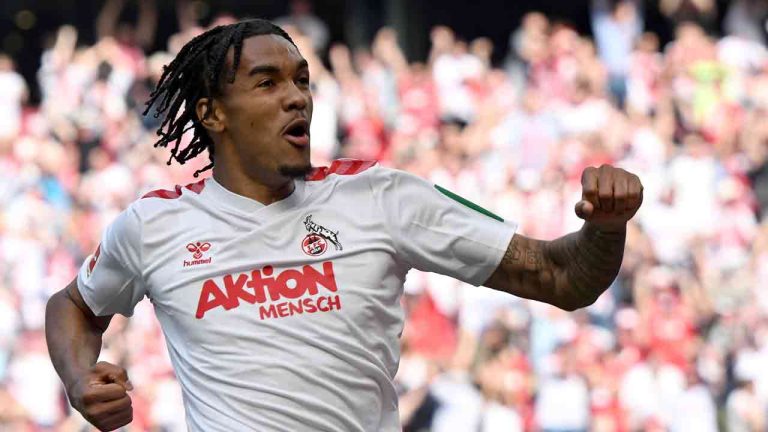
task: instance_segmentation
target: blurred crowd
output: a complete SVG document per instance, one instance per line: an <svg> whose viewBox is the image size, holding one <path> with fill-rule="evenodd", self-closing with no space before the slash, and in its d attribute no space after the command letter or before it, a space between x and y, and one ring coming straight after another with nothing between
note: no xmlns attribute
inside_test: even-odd
<svg viewBox="0 0 768 432"><path fill-rule="evenodd" d="M629 225L621 275L594 305L572 313L433 274L410 272L402 299L407 318L402 338L402 360L396 380L405 431L598 431L768 431L768 271L768 52L761 20L768 12L764 1L731 1L722 35L713 35L709 0L662 0L662 9L675 24L674 40L662 47L656 35L645 32L640 1L595 1L591 9L593 39L533 11L510 36L509 51L502 65L492 64L493 44L485 37L465 42L446 27L431 28L431 50L426 62L408 63L394 30L382 28L366 50L328 43L328 30L307 7L280 19L310 63L314 101L312 134L313 164L321 166L338 157L370 159L423 176L519 224L523 235L549 240L581 228L572 206L579 200L583 168L610 163L639 175L645 187L643 207ZM204 155L184 166L167 166L168 151L153 148L160 119L142 115L144 104L160 73L182 45L205 29L191 24L169 39L166 50L146 53L140 41L149 31L114 25L102 14L98 43L83 47L74 28L61 26L52 45L43 54L36 80L43 94L39 106L27 105L28 87L9 56L0 57L0 430L82 430L88 426L70 407L48 357L43 331L45 301L71 281L85 257L93 252L105 227L132 201L148 191L192 182L192 172L208 163ZM132 318L115 317L105 337L102 358L126 367L133 383L134 422L127 430L185 430L182 399L151 304L143 300ZM235 17L221 15L211 25L233 22Z"/></svg>

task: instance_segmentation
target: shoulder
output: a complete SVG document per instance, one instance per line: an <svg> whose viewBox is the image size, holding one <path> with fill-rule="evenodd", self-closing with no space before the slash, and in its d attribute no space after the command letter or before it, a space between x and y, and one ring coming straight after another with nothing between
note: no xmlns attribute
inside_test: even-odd
<svg viewBox="0 0 768 432"><path fill-rule="evenodd" d="M315 167L312 172L305 177L305 182L320 182L334 180L342 182L346 184L353 183L358 183L358 180L363 180L371 187L381 186L388 183L402 183L403 181L407 183L414 180L423 182L424 180L412 174L396 169L383 166L376 161L371 161L352 159L339 159L333 161L329 167Z"/></svg>
<svg viewBox="0 0 768 432"><path fill-rule="evenodd" d="M367 193L371 193L375 196L393 191L400 193L415 189L420 189L427 184L426 180L404 171L383 166L375 161L367 161L352 159L342 159L334 161L329 167L315 168L305 179L309 186L318 185L325 185L336 190L350 191L355 190Z"/></svg>
<svg viewBox="0 0 768 432"><path fill-rule="evenodd" d="M146 193L132 203L131 206L144 211L150 210L154 208L165 208L182 202L184 197L188 196L199 196L206 186L206 178L196 182L183 185L176 185L170 189L158 189L150 191Z"/></svg>
<svg viewBox="0 0 768 432"><path fill-rule="evenodd" d="M318 181L323 181L330 178L331 175L346 176L356 176L364 173L368 173L372 172L371 168L379 167L378 162L354 159L339 159L334 161L327 167L316 167L305 177L305 181L309 182Z"/></svg>
<svg viewBox="0 0 768 432"><path fill-rule="evenodd" d="M173 189L159 189L151 191L143 195L139 200L155 198L163 199L167 200L180 198L185 190L198 194L200 194L205 187L205 179L182 186L177 184Z"/></svg>

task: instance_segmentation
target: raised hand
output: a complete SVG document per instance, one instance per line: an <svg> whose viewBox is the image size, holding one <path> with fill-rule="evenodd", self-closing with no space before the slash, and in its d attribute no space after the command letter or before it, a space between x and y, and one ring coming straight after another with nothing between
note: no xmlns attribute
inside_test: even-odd
<svg viewBox="0 0 768 432"><path fill-rule="evenodd" d="M600 168L589 167L585 169L582 175L582 199L575 205L575 211L578 217L602 230L609 231L620 231L625 229L627 221L633 217L642 203L643 197L643 188L639 177L623 169L604 164Z"/></svg>

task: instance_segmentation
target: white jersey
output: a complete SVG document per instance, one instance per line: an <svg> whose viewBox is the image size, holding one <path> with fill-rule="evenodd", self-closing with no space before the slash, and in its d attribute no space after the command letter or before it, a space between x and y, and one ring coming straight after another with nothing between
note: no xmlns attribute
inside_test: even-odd
<svg viewBox="0 0 768 432"><path fill-rule="evenodd" d="M76 281L84 300L98 316L118 313L128 316L145 295L151 300L165 336L170 356L183 392L188 428L195 431L400 431L397 398L393 382L399 363L399 340L405 320L400 300L407 271L411 268L442 273L475 285L484 283L499 263L517 227L413 175L361 161L342 160L316 170L304 180L295 180L295 190L286 198L267 206L229 191L211 178L170 191L155 191L132 203L105 231L98 250L84 262Z"/></svg>

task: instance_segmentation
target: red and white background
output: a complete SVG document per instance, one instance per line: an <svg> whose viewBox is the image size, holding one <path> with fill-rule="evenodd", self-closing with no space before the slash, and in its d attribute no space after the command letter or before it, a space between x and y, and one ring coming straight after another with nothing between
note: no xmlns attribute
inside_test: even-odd
<svg viewBox="0 0 768 432"><path fill-rule="evenodd" d="M572 209L580 194L580 174L585 167L609 162L638 174L646 187L643 208L629 226L624 264L615 285L590 308L572 313L462 284L440 275L411 273L403 300L407 320L402 339L402 361L397 378L402 421L408 431L763 431L768 425L768 223L764 217L768 208L768 52L761 36L736 31L748 28L751 6L759 13L761 2L733 1L720 14L743 25L726 25L719 37L708 34L698 25L681 26L666 45L634 23L631 8L593 17L595 40L537 14L527 15L520 26L510 27L511 53L504 62L491 62L488 39L461 40L448 26L430 30L431 51L426 63L408 63L392 29L380 30L365 51L354 51L341 44L330 45L321 60L308 36L294 35L311 68L316 106L312 128L313 163L319 167L338 157L370 159L420 175L520 224L522 234L547 240L580 228ZM145 51L125 41L104 36L94 44L79 43L74 27L61 27L43 54L35 79L42 92L39 105L25 101L29 85L15 70L12 57L0 57L0 431L84 430L83 420L67 406L63 388L49 361L43 333L45 301L72 280L82 261L96 249L101 232L128 203L149 192L195 181L191 174L208 162L204 155L184 166L166 166L168 152L152 147L157 120L140 116L149 89L184 41L205 29L198 26L172 36L165 51ZM185 430L181 397L150 302L143 301L130 321L116 316L104 338L103 359L126 366L133 383L134 423L125 430ZM205 260L204 245L190 244L190 258L198 251Z"/></svg>

